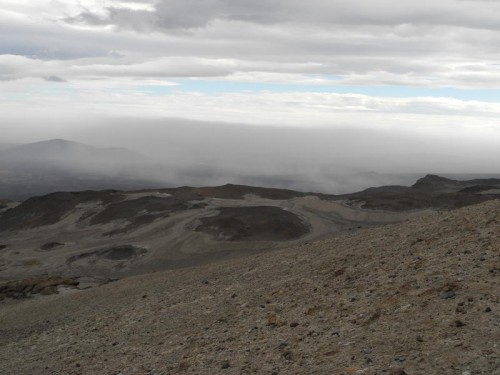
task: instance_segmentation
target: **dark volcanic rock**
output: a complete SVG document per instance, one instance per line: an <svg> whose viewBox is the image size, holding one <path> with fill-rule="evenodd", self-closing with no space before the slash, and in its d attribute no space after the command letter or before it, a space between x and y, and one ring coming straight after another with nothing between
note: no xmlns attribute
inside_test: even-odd
<svg viewBox="0 0 500 375"><path fill-rule="evenodd" d="M99 259L102 259L114 261L127 260L131 260L141 254L145 253L147 250L143 248L131 245L120 245L107 248L71 256L67 259L67 263L70 264L84 259L88 259L90 263L92 263Z"/></svg>
<svg viewBox="0 0 500 375"><path fill-rule="evenodd" d="M398 369L394 369L388 374L391 375L408 375L404 370L397 368Z"/></svg>
<svg viewBox="0 0 500 375"><path fill-rule="evenodd" d="M243 199L245 195L250 194L259 196L263 198L277 200L286 200L307 195L304 193L285 189L269 188L265 188L242 185L226 184L226 185L214 187L204 187L195 189L195 191L205 197L209 197L225 199Z"/></svg>
<svg viewBox="0 0 500 375"><path fill-rule="evenodd" d="M131 220L136 216L143 217L150 217L151 221L158 216L168 216L169 213L184 210L191 207L188 203L173 197L163 197L147 196L141 198L123 201L110 204L102 211L91 219L91 225L102 224L108 223L114 220L124 219Z"/></svg>
<svg viewBox="0 0 500 375"><path fill-rule="evenodd" d="M424 177L419 179L412 187L413 189L427 191L433 191L454 190L458 190L464 185L458 181L457 181L439 176L430 174L429 174Z"/></svg>
<svg viewBox="0 0 500 375"><path fill-rule="evenodd" d="M449 291L443 292L440 296L441 299L451 299L455 297L456 295L457 294L453 291L451 290Z"/></svg>
<svg viewBox="0 0 500 375"><path fill-rule="evenodd" d="M18 206L5 212L0 217L0 231L29 229L54 224L61 220L64 216L72 211L78 204L95 201L99 201L105 203L123 199L123 197L118 191L110 190L105 191L59 192L50 194L43 196L30 198Z"/></svg>
<svg viewBox="0 0 500 375"><path fill-rule="evenodd" d="M133 246L129 245L122 245L124 246L119 246L108 249L100 254L105 258L111 260L122 260L131 258L137 254L141 252L142 249L139 249Z"/></svg>
<svg viewBox="0 0 500 375"><path fill-rule="evenodd" d="M47 277L45 278L40 278L26 279L19 281L14 281L8 282L0 286L0 300L6 297L18 299L27 297L30 295L39 293L44 295L57 293L57 286L67 286L76 287L79 283L76 279L64 277Z"/></svg>
<svg viewBox="0 0 500 375"><path fill-rule="evenodd" d="M55 242L49 242L40 246L40 249L44 251L47 251L60 247L65 245L63 243Z"/></svg>
<svg viewBox="0 0 500 375"><path fill-rule="evenodd" d="M224 239L232 241L244 240L249 241L283 241L298 238L308 233L310 229L299 217L292 213L277 207L267 206L255 206L253 207L232 207L220 208L218 215L201 219L202 224L196 228L196 231L200 231L214 235L219 239Z"/></svg>
<svg viewBox="0 0 500 375"><path fill-rule="evenodd" d="M458 191L461 193L480 193L492 190L499 189L500 189L500 187L496 186L482 185L475 185L473 186L467 187Z"/></svg>

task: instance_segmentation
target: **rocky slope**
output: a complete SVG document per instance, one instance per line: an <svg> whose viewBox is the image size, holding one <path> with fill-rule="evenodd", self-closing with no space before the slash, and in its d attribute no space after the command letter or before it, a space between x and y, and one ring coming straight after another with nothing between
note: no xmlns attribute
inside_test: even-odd
<svg viewBox="0 0 500 375"><path fill-rule="evenodd" d="M395 374L500 375L500 200L492 201L452 211L423 215L398 224L363 230L267 253L195 267L133 277L92 289L36 298L20 303L0 306L0 374L340 374Z"/></svg>

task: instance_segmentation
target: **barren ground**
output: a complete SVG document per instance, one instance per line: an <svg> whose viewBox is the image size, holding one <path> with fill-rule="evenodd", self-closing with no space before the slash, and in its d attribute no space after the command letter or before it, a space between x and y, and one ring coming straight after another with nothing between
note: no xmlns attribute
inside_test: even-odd
<svg viewBox="0 0 500 375"><path fill-rule="evenodd" d="M0 374L380 374L403 374L395 371L398 367L407 374L500 375L500 201L496 200L454 211L423 215L398 224L362 230L308 243L292 244L280 250L198 266L132 277L92 289L36 298L19 303L0 306ZM315 199L300 203L317 213L326 209ZM351 210L345 212L356 217L367 213Z"/></svg>
<svg viewBox="0 0 500 375"><path fill-rule="evenodd" d="M314 196L291 197L292 192L268 189L252 188L269 199L246 193L237 189L203 189L138 192L97 192L63 193L37 198L13 211L6 213L0 223L0 282L31 277L50 276L115 278L200 264L235 256L258 253L307 242L346 231L400 221L410 216L421 213L375 211L346 206L342 201L326 201ZM112 257L106 255L113 249L128 249L137 249ZM206 197L207 193L219 197Z"/></svg>

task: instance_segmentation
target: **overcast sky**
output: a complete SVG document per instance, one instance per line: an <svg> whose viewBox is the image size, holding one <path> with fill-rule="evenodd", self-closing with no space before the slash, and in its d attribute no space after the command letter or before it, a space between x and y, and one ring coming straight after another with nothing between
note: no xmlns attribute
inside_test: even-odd
<svg viewBox="0 0 500 375"><path fill-rule="evenodd" d="M500 155L500 115L500 1L482 0L308 0L0 0L0 111L1 143L33 140L88 132L90 124L99 124L103 137L113 143L106 132L106 119L125 118L134 121L176 118L223 123L246 124L262 126L368 130L419 136L425 153L425 136L431 143L453 138L453 144L466 143L470 159L480 156L481 163L491 163L493 173ZM434 149L447 152L446 142Z"/></svg>

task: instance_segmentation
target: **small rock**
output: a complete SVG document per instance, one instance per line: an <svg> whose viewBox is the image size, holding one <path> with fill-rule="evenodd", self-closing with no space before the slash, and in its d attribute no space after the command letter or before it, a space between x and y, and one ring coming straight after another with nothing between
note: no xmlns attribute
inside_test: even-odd
<svg viewBox="0 0 500 375"><path fill-rule="evenodd" d="M190 367L189 363L188 363L184 361L180 363L179 366L179 370L186 370Z"/></svg>
<svg viewBox="0 0 500 375"><path fill-rule="evenodd" d="M441 294L440 298L443 299L451 299L455 297L456 295L456 293L454 291L450 290L451 291L447 291Z"/></svg>
<svg viewBox="0 0 500 375"><path fill-rule="evenodd" d="M493 310L489 307L488 307L483 311L486 312L490 312Z"/></svg>
<svg viewBox="0 0 500 375"><path fill-rule="evenodd" d="M45 295L58 294L58 290L57 286L49 286L42 289L41 289L40 293L41 295Z"/></svg>
<svg viewBox="0 0 500 375"><path fill-rule="evenodd" d="M291 351L287 351L283 353L283 356L286 360L291 361L293 360L293 353Z"/></svg>
<svg viewBox="0 0 500 375"><path fill-rule="evenodd" d="M454 323L455 327L462 327L466 325L465 323L459 320L455 320Z"/></svg>
<svg viewBox="0 0 500 375"><path fill-rule="evenodd" d="M298 326L300 324L297 322L292 322L288 325L293 328L294 328Z"/></svg>
<svg viewBox="0 0 500 375"><path fill-rule="evenodd" d="M455 312L458 313L466 314L466 309L465 311L464 307L461 306L457 306Z"/></svg>
<svg viewBox="0 0 500 375"><path fill-rule="evenodd" d="M221 366L222 369L226 369L230 368L230 362L228 361L224 361Z"/></svg>
<svg viewBox="0 0 500 375"><path fill-rule="evenodd" d="M408 375L403 369L397 368L395 369L394 369L388 374L391 375Z"/></svg>

